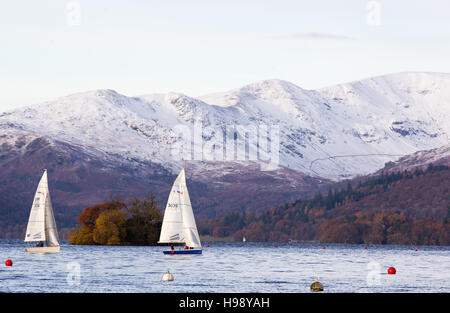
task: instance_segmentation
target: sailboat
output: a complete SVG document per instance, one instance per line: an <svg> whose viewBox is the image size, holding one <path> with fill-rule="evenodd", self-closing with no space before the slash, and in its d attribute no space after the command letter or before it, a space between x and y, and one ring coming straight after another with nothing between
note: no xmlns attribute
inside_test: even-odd
<svg viewBox="0 0 450 313"><path fill-rule="evenodd" d="M160 236L158 243L166 243L172 246L171 250L163 251L164 254L202 254L202 248L196 225L189 195L186 183L185 172L184 167L175 180L171 190L165 210ZM184 249L176 250L172 247L176 244L185 244Z"/></svg>
<svg viewBox="0 0 450 313"><path fill-rule="evenodd" d="M26 252L52 253L56 253L60 252L60 244L50 196L48 185L47 170L45 170L38 185L33 202L27 226L25 238L24 242L38 242L38 245L34 247L30 247L25 249Z"/></svg>

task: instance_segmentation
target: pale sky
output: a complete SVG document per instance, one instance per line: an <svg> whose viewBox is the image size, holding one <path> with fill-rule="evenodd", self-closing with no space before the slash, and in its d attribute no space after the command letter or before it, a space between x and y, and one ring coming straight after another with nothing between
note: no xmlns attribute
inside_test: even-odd
<svg viewBox="0 0 450 313"><path fill-rule="evenodd" d="M142 0L84 0L72 1L52 0L0 1L0 112L18 107L37 103L73 93L97 89L113 89L128 96L175 91L194 97L241 87L246 84L266 79L284 79L308 90L379 75L405 71L450 72L450 1L446 0L345 0L293 1L283 0L162 0L158 1Z"/></svg>

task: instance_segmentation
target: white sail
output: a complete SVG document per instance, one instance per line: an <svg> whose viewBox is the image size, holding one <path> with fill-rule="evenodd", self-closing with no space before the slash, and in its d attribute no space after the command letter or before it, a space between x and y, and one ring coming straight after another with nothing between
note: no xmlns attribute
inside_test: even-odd
<svg viewBox="0 0 450 313"><path fill-rule="evenodd" d="M201 248L201 243L199 237L187 188L184 169L182 169L175 181L172 187L165 210L159 243L185 243L187 246L195 248Z"/></svg>
<svg viewBox="0 0 450 313"><path fill-rule="evenodd" d="M181 178L181 172L176 179L174 183L170 192L163 219L159 242L162 243L184 243L183 223L182 219L181 210L181 200L180 196Z"/></svg>
<svg viewBox="0 0 450 313"><path fill-rule="evenodd" d="M39 183L35 195L30 214L25 237L25 242L38 241L46 241L47 246L53 247L55 246L59 246L59 240L50 197L48 185L47 171L45 170Z"/></svg>
<svg viewBox="0 0 450 313"><path fill-rule="evenodd" d="M179 175L182 175L182 180L184 184L181 189L182 193L180 197L182 200L183 205L181 207L182 210L183 228L186 245L190 247L199 248L201 247L201 245L197 229L192 207L185 179L185 173L184 168Z"/></svg>
<svg viewBox="0 0 450 313"><path fill-rule="evenodd" d="M47 183L47 176L45 171L38 185L33 202L28 222L27 227L25 238L25 242L36 241L46 241L45 228L45 200L47 191L46 187Z"/></svg>
<svg viewBox="0 0 450 313"><path fill-rule="evenodd" d="M49 192L48 191L46 196L45 211L45 224L46 242L46 246L50 247L59 246L60 244L55 220L53 212L53 209Z"/></svg>

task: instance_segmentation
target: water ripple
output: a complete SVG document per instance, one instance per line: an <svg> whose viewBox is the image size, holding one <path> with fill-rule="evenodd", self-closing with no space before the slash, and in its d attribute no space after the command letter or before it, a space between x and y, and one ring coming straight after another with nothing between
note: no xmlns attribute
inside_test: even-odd
<svg viewBox="0 0 450 313"><path fill-rule="evenodd" d="M309 286L318 276L328 292L450 292L450 247L418 247L420 252L412 252L417 247L401 246L370 246L369 250L364 250L362 245L328 245L325 251L320 244L279 244L277 249L270 243L210 243L211 247L204 249L202 256L176 257L163 255L162 250L166 247L130 247L74 246L63 244L60 254L29 254L24 252L24 243L20 240L0 241L2 259L12 258L14 266L0 269L0 292L194 292L283 292L288 293L309 292ZM172 282L163 282L161 278L168 269L176 279ZM397 275L387 275L386 271L389 266L396 266ZM79 273L73 272L68 266L71 262L79 265ZM377 278L374 284L369 278Z"/></svg>

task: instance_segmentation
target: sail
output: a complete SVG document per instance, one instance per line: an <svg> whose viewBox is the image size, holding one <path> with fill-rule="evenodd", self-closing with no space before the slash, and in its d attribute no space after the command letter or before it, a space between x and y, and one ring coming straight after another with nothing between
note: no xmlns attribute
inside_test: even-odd
<svg viewBox="0 0 450 313"><path fill-rule="evenodd" d="M181 212L181 199L180 195L181 179L181 172L176 179L171 189L165 210L160 236L159 243L184 243L183 222Z"/></svg>
<svg viewBox="0 0 450 313"><path fill-rule="evenodd" d="M34 198L28 222L26 232L25 238L25 242L36 241L46 241L45 224L45 202L47 190L47 175L45 171L38 185Z"/></svg>
<svg viewBox="0 0 450 313"><path fill-rule="evenodd" d="M200 248L201 245L197 229L187 188L184 169L182 169L175 181L172 187L166 207L159 242L162 243L185 243L188 247Z"/></svg>
<svg viewBox="0 0 450 313"><path fill-rule="evenodd" d="M45 170L39 183L35 195L30 214L24 242L39 241L46 241L48 246L59 246L59 240L50 197L48 185L47 171Z"/></svg>
<svg viewBox="0 0 450 313"><path fill-rule="evenodd" d="M58 246L60 245L59 240L56 224L54 216L53 211L50 195L51 194L47 191L46 195L45 210L45 225L46 241L46 245L50 247Z"/></svg>
<svg viewBox="0 0 450 313"><path fill-rule="evenodd" d="M185 240L186 245L190 247L199 248L201 247L201 245L198 233L191 203L185 179L185 174L184 169L181 172L183 184L181 187L182 192L181 197L183 205L181 206L183 223L183 228Z"/></svg>

